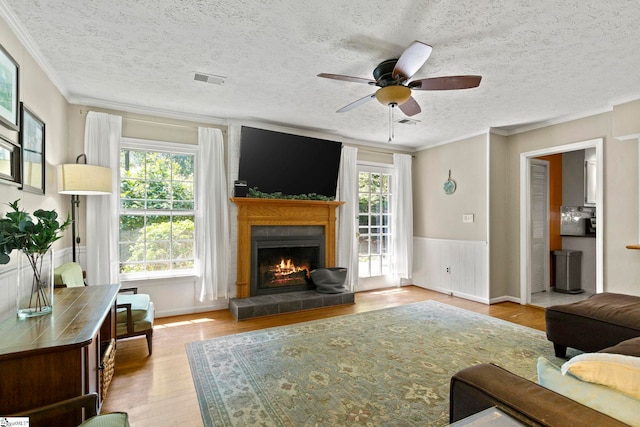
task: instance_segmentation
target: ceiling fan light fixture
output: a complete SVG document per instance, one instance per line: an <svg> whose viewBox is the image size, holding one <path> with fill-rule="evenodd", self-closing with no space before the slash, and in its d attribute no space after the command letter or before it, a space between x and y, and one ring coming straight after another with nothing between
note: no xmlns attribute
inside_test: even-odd
<svg viewBox="0 0 640 427"><path fill-rule="evenodd" d="M375 94L376 99L383 105L387 106L393 104L400 105L407 101L411 96L411 89L405 86L397 85L387 86L379 89Z"/></svg>

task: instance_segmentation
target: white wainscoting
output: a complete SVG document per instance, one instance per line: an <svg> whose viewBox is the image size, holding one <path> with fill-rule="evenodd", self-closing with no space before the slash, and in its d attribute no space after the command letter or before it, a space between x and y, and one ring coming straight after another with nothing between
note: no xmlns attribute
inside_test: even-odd
<svg viewBox="0 0 640 427"><path fill-rule="evenodd" d="M200 302L195 277L191 276L178 277L178 276L159 279L154 279L134 281L126 281L121 283L121 288L138 287L138 293L148 294L154 303L156 317L165 317L185 314L189 314L228 309L229 303L228 299L222 298L217 300Z"/></svg>
<svg viewBox="0 0 640 427"><path fill-rule="evenodd" d="M120 283L122 288L131 287L138 287L138 292L149 294L154 304L156 312L156 317L161 317L210 311L228 309L228 299L224 298L213 301L199 301L194 277L176 277L170 278ZM15 315L16 307L16 287L18 263L13 255L10 264L0 265L0 321ZM72 259L71 247L54 251L54 266L58 266ZM79 262L84 265L86 249L84 246L78 248Z"/></svg>
<svg viewBox="0 0 640 427"><path fill-rule="evenodd" d="M488 244L484 241L469 241L425 238L421 237L414 237L413 281L415 285L440 292L487 304L490 304L488 274Z"/></svg>

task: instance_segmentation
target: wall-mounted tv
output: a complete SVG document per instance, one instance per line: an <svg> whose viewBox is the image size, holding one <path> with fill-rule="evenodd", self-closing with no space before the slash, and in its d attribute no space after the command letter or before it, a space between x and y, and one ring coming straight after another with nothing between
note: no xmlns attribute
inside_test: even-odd
<svg viewBox="0 0 640 427"><path fill-rule="evenodd" d="M313 193L328 197L335 197L342 145L338 142L242 126L241 137L239 172L239 180L246 181L248 188L256 188L263 193L271 193L280 192L284 195L292 196Z"/></svg>

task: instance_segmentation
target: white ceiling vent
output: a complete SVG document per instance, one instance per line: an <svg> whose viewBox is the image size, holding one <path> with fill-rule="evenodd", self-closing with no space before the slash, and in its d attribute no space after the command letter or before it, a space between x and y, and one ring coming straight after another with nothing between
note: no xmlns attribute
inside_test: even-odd
<svg viewBox="0 0 640 427"><path fill-rule="evenodd" d="M198 72L195 72L194 76L194 80L197 81L213 84L221 85L223 84L226 77L222 76L215 75L202 73Z"/></svg>
<svg viewBox="0 0 640 427"><path fill-rule="evenodd" d="M406 118L402 118L404 119L397 120L396 123L412 125L415 125L421 121L418 120Z"/></svg>

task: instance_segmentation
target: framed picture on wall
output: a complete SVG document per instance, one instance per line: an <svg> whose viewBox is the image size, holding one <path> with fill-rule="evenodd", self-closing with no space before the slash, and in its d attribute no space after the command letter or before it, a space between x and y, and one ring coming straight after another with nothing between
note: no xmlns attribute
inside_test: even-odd
<svg viewBox="0 0 640 427"><path fill-rule="evenodd" d="M4 183L16 186L19 186L21 182L21 151L19 145L1 135L0 136L0 183Z"/></svg>
<svg viewBox="0 0 640 427"><path fill-rule="evenodd" d="M18 125L19 115L18 111L19 101L19 86L18 82L19 76L19 69L18 65L15 61L1 45L0 47L0 123L5 126L13 130L18 130Z"/></svg>
<svg viewBox="0 0 640 427"><path fill-rule="evenodd" d="M23 190L37 193L44 194L45 190L45 123L40 119L22 103L20 105L21 114L20 123L20 137L22 149L22 178Z"/></svg>

